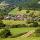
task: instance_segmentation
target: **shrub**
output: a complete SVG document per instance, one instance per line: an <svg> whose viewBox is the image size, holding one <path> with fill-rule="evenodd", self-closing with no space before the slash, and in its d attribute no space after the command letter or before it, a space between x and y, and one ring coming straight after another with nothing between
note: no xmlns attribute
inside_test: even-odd
<svg viewBox="0 0 40 40"><path fill-rule="evenodd" d="M19 9L20 12L22 9L22 7L20 5L18 9Z"/></svg>
<svg viewBox="0 0 40 40"><path fill-rule="evenodd" d="M33 20L27 20L26 23L29 24L33 22Z"/></svg>
<svg viewBox="0 0 40 40"><path fill-rule="evenodd" d="M37 22L33 22L33 27L37 27L38 25L38 23Z"/></svg>
<svg viewBox="0 0 40 40"><path fill-rule="evenodd" d="M26 27L28 27L24 24L16 24L18 25L13 25L10 27L15 28Z"/></svg>
<svg viewBox="0 0 40 40"><path fill-rule="evenodd" d="M18 24L18 27L28 27L24 24Z"/></svg>
<svg viewBox="0 0 40 40"><path fill-rule="evenodd" d="M27 24L30 24L32 22L28 21L27 20Z"/></svg>
<svg viewBox="0 0 40 40"><path fill-rule="evenodd" d="M31 24L27 24L27 27L32 27L32 22Z"/></svg>
<svg viewBox="0 0 40 40"><path fill-rule="evenodd" d="M26 13L29 13L31 11L27 10Z"/></svg>
<svg viewBox="0 0 40 40"><path fill-rule="evenodd" d="M11 34L10 30L6 29L5 28L2 32L1 30L0 37L3 38L8 38L6 37L11 36Z"/></svg>
<svg viewBox="0 0 40 40"><path fill-rule="evenodd" d="M13 28L17 28L18 25L12 25L9 27Z"/></svg>
<svg viewBox="0 0 40 40"><path fill-rule="evenodd" d="M3 21L0 20L0 28L1 28L5 27L5 23L4 25Z"/></svg>
<svg viewBox="0 0 40 40"><path fill-rule="evenodd" d="M35 32L36 37L40 37L40 28L38 28Z"/></svg>

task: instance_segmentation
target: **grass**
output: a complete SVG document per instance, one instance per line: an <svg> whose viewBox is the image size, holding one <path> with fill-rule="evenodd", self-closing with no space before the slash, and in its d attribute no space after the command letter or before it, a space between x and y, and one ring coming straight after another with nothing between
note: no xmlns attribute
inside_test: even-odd
<svg viewBox="0 0 40 40"><path fill-rule="evenodd" d="M26 28L10 28L10 32L11 30L12 35L16 35L21 33L26 32L37 29L34 27L28 27ZM22 37L12 38L0 38L0 40L40 40L40 37L35 37L32 36L28 37L24 37L26 38ZM0 28L0 30L1 30L1 29Z"/></svg>
<svg viewBox="0 0 40 40"><path fill-rule="evenodd" d="M34 30L36 29L32 27L29 27L25 28L10 28L10 30L12 34L12 35L16 35L21 33L26 32L33 30ZM24 37L20 38L21 37L15 38L0 38L0 40L40 40L40 37L36 37L30 36L31 37L23 38ZM13 25L18 24L26 24L26 21L21 20L23 21L19 21L9 20L3 20L3 23L7 25L11 25L15 24ZM26 12L27 10L18 11L18 8L17 8L13 9L13 10L8 13L10 14L14 14L12 15L19 14L28 14ZM33 13L38 16L40 13L40 11L36 11L36 13L37 14ZM30 13L34 12L33 11L34 10L30 10ZM1 31L3 29L0 29L0 33Z"/></svg>
<svg viewBox="0 0 40 40"><path fill-rule="evenodd" d="M21 33L27 32L33 30L37 29L34 27L28 27L26 28L9 28L10 31L12 35L17 35ZM4 30L2 29L0 29L0 32Z"/></svg>
<svg viewBox="0 0 40 40"><path fill-rule="evenodd" d="M7 25L11 25L15 24L13 25L17 24L15 25L20 24L25 24L27 22L22 20L20 21L16 20L18 21L10 20L3 20L3 23Z"/></svg>
<svg viewBox="0 0 40 40"><path fill-rule="evenodd" d="M32 37L22 38L18 37L20 38L3 38L5 39L1 38L0 39L1 40L40 40L40 37Z"/></svg>
<svg viewBox="0 0 40 40"><path fill-rule="evenodd" d="M0 33L2 30L4 29L0 29Z"/></svg>
<svg viewBox="0 0 40 40"><path fill-rule="evenodd" d="M26 10L18 11L18 8L17 8L13 9L13 10L8 13L10 14L14 14L12 15L19 14L23 13L21 14L26 13Z"/></svg>
<svg viewBox="0 0 40 40"><path fill-rule="evenodd" d="M16 35L21 33L26 32L33 30L35 30L35 28L33 27L29 27L27 28L10 28L11 33L14 35ZM40 37L33 37L31 36L26 38L22 37L12 38L0 38L0 40L39 40L40 38Z"/></svg>
<svg viewBox="0 0 40 40"><path fill-rule="evenodd" d="M27 14L26 11L28 10L23 10L19 11L18 8L16 8L12 10L7 14L17 15L15 14ZM40 11L36 10L37 11L31 10L30 9L30 13L34 12L34 14L38 16L40 15ZM35 13L36 13L37 14L35 14Z"/></svg>
<svg viewBox="0 0 40 40"><path fill-rule="evenodd" d="M32 27L31 28L29 27L27 28L11 28L10 30L13 35L15 35L26 32L36 29Z"/></svg>

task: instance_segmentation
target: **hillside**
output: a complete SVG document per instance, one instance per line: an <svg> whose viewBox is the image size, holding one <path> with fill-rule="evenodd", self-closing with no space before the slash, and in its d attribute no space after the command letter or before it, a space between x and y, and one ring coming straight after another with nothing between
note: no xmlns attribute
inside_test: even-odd
<svg viewBox="0 0 40 40"><path fill-rule="evenodd" d="M5 1L5 3L12 5L12 4L18 6L27 7L31 7L29 6L34 7L36 8L36 5L38 7L39 6L40 7L38 3L39 0L0 0L1 3Z"/></svg>

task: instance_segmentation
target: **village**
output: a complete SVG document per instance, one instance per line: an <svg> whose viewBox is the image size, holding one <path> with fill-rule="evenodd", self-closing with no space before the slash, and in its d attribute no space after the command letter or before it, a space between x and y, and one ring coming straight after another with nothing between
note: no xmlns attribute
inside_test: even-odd
<svg viewBox="0 0 40 40"><path fill-rule="evenodd" d="M29 20L40 21L40 16L36 17L38 16L34 16L34 18L32 15L32 18L30 14L26 14L20 15L22 14L18 14L14 16L12 15L5 15L3 19L4 20ZM1 16L0 18L1 20Z"/></svg>
<svg viewBox="0 0 40 40"><path fill-rule="evenodd" d="M40 0L0 0L0 40L40 40Z"/></svg>

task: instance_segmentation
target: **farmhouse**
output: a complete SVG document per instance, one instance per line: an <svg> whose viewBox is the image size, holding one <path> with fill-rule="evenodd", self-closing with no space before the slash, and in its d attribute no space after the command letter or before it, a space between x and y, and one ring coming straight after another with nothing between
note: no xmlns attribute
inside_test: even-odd
<svg viewBox="0 0 40 40"><path fill-rule="evenodd" d="M17 14L19 15L14 16L16 17L16 20L23 20L23 15Z"/></svg>
<svg viewBox="0 0 40 40"><path fill-rule="evenodd" d="M4 18L5 20L10 19L11 19L11 16L8 15L7 17L5 14Z"/></svg>

